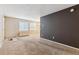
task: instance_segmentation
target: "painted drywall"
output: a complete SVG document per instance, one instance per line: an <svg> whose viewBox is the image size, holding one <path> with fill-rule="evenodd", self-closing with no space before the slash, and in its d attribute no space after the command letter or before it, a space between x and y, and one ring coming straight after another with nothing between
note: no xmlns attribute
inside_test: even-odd
<svg viewBox="0 0 79 59"><path fill-rule="evenodd" d="M78 48L79 48L79 5L75 5L75 6L62 10L48 15L46 16L41 17L41 37L51 40L61 43L72 46Z"/></svg>
<svg viewBox="0 0 79 59"><path fill-rule="evenodd" d="M5 38L12 37L18 36L17 35L18 29L17 31L18 27L18 19L15 18L5 17L5 35L4 33Z"/></svg>
<svg viewBox="0 0 79 59"><path fill-rule="evenodd" d="M3 43L4 37L4 17L1 13L0 16L0 48L1 48Z"/></svg>
<svg viewBox="0 0 79 59"><path fill-rule="evenodd" d="M35 23L35 25L34 30L31 30L31 25L30 28L30 35L33 36L40 36L40 22L33 22L31 23Z"/></svg>
<svg viewBox="0 0 79 59"><path fill-rule="evenodd" d="M4 29L5 33L5 35L4 33L5 38L10 38L18 36L19 32L19 22L25 22L26 20L19 19L17 18L9 17L5 17L5 31Z"/></svg>
<svg viewBox="0 0 79 59"><path fill-rule="evenodd" d="M4 29L5 36L4 34L5 38L10 38L18 36L22 36L31 35L38 32L35 30L36 31L31 31L29 28L29 31L27 32L22 31L24 32L21 31L20 33L19 28L19 22L27 22L32 23L34 21L30 21L22 19L11 17L9 17L5 16L5 31ZM34 22L37 23L38 25L38 22ZM36 27L38 28L38 26ZM40 26L39 25L39 27L40 27ZM38 30L38 31L39 31L40 30Z"/></svg>

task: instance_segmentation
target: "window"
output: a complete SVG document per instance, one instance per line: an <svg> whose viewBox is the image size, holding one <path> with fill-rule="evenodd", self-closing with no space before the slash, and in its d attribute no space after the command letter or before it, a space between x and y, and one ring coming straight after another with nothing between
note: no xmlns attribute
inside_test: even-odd
<svg viewBox="0 0 79 59"><path fill-rule="evenodd" d="M19 22L19 31L28 31L29 29L29 23L27 22Z"/></svg>
<svg viewBox="0 0 79 59"><path fill-rule="evenodd" d="M36 30L36 23L30 23L30 30Z"/></svg>

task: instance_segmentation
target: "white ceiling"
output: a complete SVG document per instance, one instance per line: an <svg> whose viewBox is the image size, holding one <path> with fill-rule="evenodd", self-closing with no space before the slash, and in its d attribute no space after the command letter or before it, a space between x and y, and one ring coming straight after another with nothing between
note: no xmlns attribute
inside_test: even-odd
<svg viewBox="0 0 79 59"><path fill-rule="evenodd" d="M7 16L19 18L30 20L39 20L40 16L40 5L36 5L28 4L30 5L26 4L12 4L8 5L10 4L6 4L4 5L0 5L0 11L4 13L5 16Z"/></svg>
<svg viewBox="0 0 79 59"><path fill-rule="evenodd" d="M69 7L74 6L74 4L45 4L47 5L43 4L45 5L41 5L41 10L40 15L43 16L56 12Z"/></svg>
<svg viewBox="0 0 79 59"><path fill-rule="evenodd" d="M30 20L32 20L39 21L41 16L44 16L48 14L53 13L60 10L67 8L71 6L73 6L73 4L39 4L41 5L37 4L9 4L11 5L7 4L3 4L1 5L0 3L0 12L4 12L2 13L6 16L9 16L19 18Z"/></svg>

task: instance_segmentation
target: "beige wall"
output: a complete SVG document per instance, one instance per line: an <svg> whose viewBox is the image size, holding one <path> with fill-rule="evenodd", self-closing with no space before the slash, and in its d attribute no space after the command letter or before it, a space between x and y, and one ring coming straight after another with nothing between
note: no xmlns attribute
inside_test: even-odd
<svg viewBox="0 0 79 59"><path fill-rule="evenodd" d="M33 35L35 36L36 35L40 35L40 22L34 22L36 23L35 30L31 30L30 28L30 35L34 36Z"/></svg>
<svg viewBox="0 0 79 59"><path fill-rule="evenodd" d="M30 30L27 32L19 32L19 22L23 21L21 22L27 22L31 23L32 21L25 20L12 17L4 17L5 19L5 31L4 29L5 33L4 31L5 35L4 34L5 38L9 38L18 36L18 33L21 37L24 33L24 35L28 34L26 35L31 35L37 33L39 33L40 30L30 31ZM39 26L39 25L37 25L37 29ZM35 24L36 22L37 24L40 22L37 23L36 21Z"/></svg>
<svg viewBox="0 0 79 59"><path fill-rule="evenodd" d="M26 21L21 19L10 17L5 17L5 33L4 31L5 35L4 34L5 38L15 37L18 36L19 30L19 22L21 21L25 22Z"/></svg>
<svg viewBox="0 0 79 59"><path fill-rule="evenodd" d="M1 13L0 16L0 47L1 49L4 38L4 17Z"/></svg>
<svg viewBox="0 0 79 59"><path fill-rule="evenodd" d="M5 17L5 37L12 37L17 35L18 29L18 19L11 18L7 17Z"/></svg>

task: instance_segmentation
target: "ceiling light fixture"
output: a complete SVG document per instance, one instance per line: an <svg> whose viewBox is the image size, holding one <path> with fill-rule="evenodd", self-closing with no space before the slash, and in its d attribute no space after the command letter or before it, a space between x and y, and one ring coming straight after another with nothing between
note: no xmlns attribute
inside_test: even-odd
<svg viewBox="0 0 79 59"><path fill-rule="evenodd" d="M70 12L74 12L74 11L73 7L71 10L70 8Z"/></svg>

